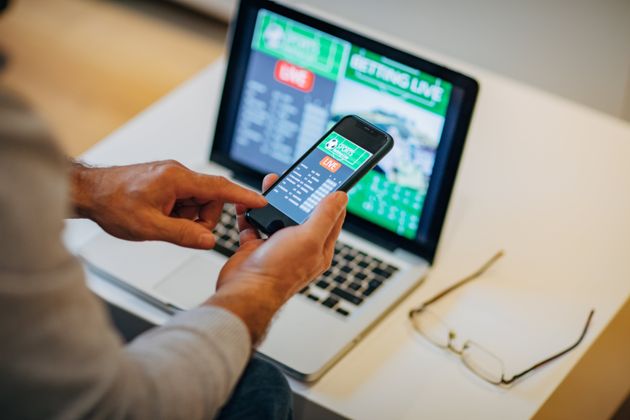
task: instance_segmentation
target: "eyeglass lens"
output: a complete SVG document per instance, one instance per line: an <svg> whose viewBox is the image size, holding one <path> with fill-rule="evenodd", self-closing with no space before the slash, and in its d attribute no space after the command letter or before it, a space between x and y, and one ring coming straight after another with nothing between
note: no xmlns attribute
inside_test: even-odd
<svg viewBox="0 0 630 420"><path fill-rule="evenodd" d="M435 314L431 311L426 309L415 313L411 320L416 330L422 334L427 339L437 346L444 348L448 348L449 340L450 328Z"/></svg>
<svg viewBox="0 0 630 420"><path fill-rule="evenodd" d="M464 345L463 350L461 354L462 360L469 369L484 379L494 384L501 384L504 374L504 366L502 361L496 356L477 344L471 341L467 341Z"/></svg>
<svg viewBox="0 0 630 420"><path fill-rule="evenodd" d="M494 384L500 384L504 376L504 366L502 361L496 356L474 342L469 340L464 344L461 352L451 348L450 349L461 356L463 362L471 371L485 380ZM449 348L450 337L452 330L433 312L427 309L422 309L421 311L415 312L411 318L412 323L416 330L420 333L433 344L442 348Z"/></svg>

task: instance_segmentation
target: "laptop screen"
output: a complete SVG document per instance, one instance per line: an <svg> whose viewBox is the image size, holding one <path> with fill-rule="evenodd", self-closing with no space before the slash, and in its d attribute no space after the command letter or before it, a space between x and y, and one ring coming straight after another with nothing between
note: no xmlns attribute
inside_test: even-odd
<svg viewBox="0 0 630 420"><path fill-rule="evenodd" d="M454 123L449 131L448 120L456 120L464 93L463 89L437 75L409 64L356 42L265 8L258 8L249 18L253 28L241 47L247 46L246 68L241 69L240 96L236 104L231 140L225 151L231 160L260 173L282 173L319 139L332 125L348 114L358 115L387 132L395 139L394 149L370 172L349 191L348 212L368 225L375 226L407 241L421 242L430 238L431 219L427 205L441 142L453 136Z"/></svg>

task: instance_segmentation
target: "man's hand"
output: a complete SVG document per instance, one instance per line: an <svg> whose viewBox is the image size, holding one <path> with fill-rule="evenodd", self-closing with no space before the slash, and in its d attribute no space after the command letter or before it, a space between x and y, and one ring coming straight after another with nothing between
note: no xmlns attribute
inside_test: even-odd
<svg viewBox="0 0 630 420"><path fill-rule="evenodd" d="M176 161L161 161L142 164L105 168L88 168L76 163L72 163L71 180L73 205L78 216L90 218L96 222L107 232L122 239L139 241L146 240L160 240L191 248L210 249L216 242L211 230L217 225L224 203L236 203L251 208L264 206L267 202L260 194L237 185L222 177L195 173Z"/></svg>
<svg viewBox="0 0 630 420"><path fill-rule="evenodd" d="M240 232L240 248L227 262L220 273L217 285L217 292L206 303L224 307L241 317L249 328L254 345L259 342L273 315L289 298L330 266L334 251L334 245L341 230L345 215L347 196L344 192L337 192L323 199L307 221L301 225L282 229L266 240L261 239L256 229L249 224L245 217L246 206L237 205L237 219ZM276 175L268 175L263 183L264 188L268 188L276 179Z"/></svg>

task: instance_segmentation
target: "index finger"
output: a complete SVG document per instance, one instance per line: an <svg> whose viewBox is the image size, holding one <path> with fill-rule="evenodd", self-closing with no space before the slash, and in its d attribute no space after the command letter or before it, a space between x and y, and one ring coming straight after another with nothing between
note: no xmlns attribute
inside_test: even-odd
<svg viewBox="0 0 630 420"><path fill-rule="evenodd" d="M268 173L264 178L262 184L262 191L265 192L273 185L278 178L278 175L277 175L273 173ZM247 211L248 207L246 205L238 204L235 206L237 215L243 214Z"/></svg>
<svg viewBox="0 0 630 420"><path fill-rule="evenodd" d="M256 208L261 207L267 204L266 199L260 194L252 190L243 187L221 176L216 176L194 173L178 186L178 193L189 195L200 201L206 201L215 200L243 205L250 208Z"/></svg>

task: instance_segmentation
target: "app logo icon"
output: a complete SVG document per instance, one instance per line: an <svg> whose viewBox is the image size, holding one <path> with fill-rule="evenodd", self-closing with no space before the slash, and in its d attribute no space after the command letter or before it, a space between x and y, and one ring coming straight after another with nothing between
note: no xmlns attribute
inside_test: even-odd
<svg viewBox="0 0 630 420"><path fill-rule="evenodd" d="M332 158L328 156L325 156L320 162L320 166L324 167L324 168L333 173L337 172L342 165L341 164L341 163Z"/></svg>
<svg viewBox="0 0 630 420"><path fill-rule="evenodd" d="M270 23L264 32L263 36L266 43L270 48L275 49L279 49L284 39L284 34L285 36L284 30L281 26L275 23Z"/></svg>
<svg viewBox="0 0 630 420"><path fill-rule="evenodd" d="M337 138L333 138L326 142L325 147L328 150L332 150L336 148L338 144L338 140Z"/></svg>

